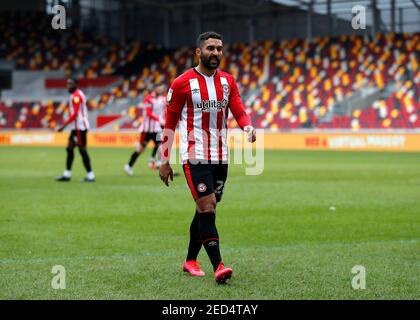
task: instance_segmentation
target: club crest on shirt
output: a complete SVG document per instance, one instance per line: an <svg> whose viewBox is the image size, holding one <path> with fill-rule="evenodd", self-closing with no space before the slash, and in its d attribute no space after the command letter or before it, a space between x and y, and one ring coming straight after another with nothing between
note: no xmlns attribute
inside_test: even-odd
<svg viewBox="0 0 420 320"><path fill-rule="evenodd" d="M171 101L173 90L171 89L169 89L167 96L167 100L168 102Z"/></svg>
<svg viewBox="0 0 420 320"><path fill-rule="evenodd" d="M80 102L80 98L78 96L74 96L73 99L73 103L78 104Z"/></svg>
<svg viewBox="0 0 420 320"><path fill-rule="evenodd" d="M205 192L206 190L207 189L205 184L204 183L201 183L197 186L197 190L200 192Z"/></svg>
<svg viewBox="0 0 420 320"><path fill-rule="evenodd" d="M229 95L230 91L230 89L228 85L226 84L224 84L222 85L223 91L224 94Z"/></svg>

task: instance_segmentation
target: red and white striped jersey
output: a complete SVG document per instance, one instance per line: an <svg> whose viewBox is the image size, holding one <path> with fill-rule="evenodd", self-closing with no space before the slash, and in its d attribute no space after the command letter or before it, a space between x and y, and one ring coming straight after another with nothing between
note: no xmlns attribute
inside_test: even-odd
<svg viewBox="0 0 420 320"><path fill-rule="evenodd" d="M153 133L162 132L162 129L160 123L162 121L164 121L164 111L166 104L166 96L154 96L150 94L145 97L143 104L143 120L139 128L139 132L149 132Z"/></svg>
<svg viewBox="0 0 420 320"><path fill-rule="evenodd" d="M190 160L223 161L227 161L228 157L227 134L227 122L229 109L242 129L247 125L251 125L250 117L246 113L235 80L231 74L217 70L213 76L207 76L200 73L196 68L192 68L174 80L167 96L168 104L167 104L165 128L174 131L179 120L180 146L181 161Z"/></svg>
<svg viewBox="0 0 420 320"><path fill-rule="evenodd" d="M69 103L69 109L70 115L65 124L65 125L72 124L72 130L89 130L90 128L88 117L88 111L87 107L86 98L84 94L80 89L76 89L74 93L71 95Z"/></svg>

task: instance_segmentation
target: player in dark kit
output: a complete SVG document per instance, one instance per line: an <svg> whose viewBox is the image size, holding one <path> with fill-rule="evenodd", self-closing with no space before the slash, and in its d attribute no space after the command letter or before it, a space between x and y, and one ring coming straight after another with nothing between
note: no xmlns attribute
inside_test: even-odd
<svg viewBox="0 0 420 320"><path fill-rule="evenodd" d="M71 78L67 80L67 86L68 90L71 95L69 103L70 115L68 119L58 130L58 132L62 132L67 125L71 124L72 128L66 149L67 153L66 164L66 169L62 176L57 177L56 180L62 182L67 182L71 180L71 169L74 158L74 148L77 146L82 157L84 166L87 172L87 176L81 182L95 182L95 177L91 167L90 158L87 151L87 133L90 128L88 118L87 101L85 95L77 86L77 81Z"/></svg>
<svg viewBox="0 0 420 320"><path fill-rule="evenodd" d="M162 164L159 170L159 174L162 181L169 187L169 179L173 180L173 172L169 162L169 153L173 142L175 129L179 121L180 147L180 154L186 179L192 195L196 204L196 211L190 227L190 239L187 256L182 269L194 276L205 276L204 272L200 268L196 259L203 245L213 265L215 279L217 283L223 283L232 276L233 270L224 266L219 249L219 235L215 224L216 214L216 204L221 201L228 170L227 121L229 109L240 126L248 134L248 141L252 142L256 141L256 133L251 123L250 117L246 114L241 100L236 82L232 75L218 70L219 65L223 56L223 47L222 36L214 32L205 32L199 36L195 53L199 60L199 65L189 70L174 80L167 96L166 117L161 148L162 156Z"/></svg>

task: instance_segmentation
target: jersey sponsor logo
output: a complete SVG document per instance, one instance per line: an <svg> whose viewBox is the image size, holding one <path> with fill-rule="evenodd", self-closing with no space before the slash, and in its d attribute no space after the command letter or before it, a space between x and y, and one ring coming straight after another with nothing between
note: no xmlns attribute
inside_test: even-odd
<svg viewBox="0 0 420 320"><path fill-rule="evenodd" d="M223 84L222 86L223 90L223 93L228 96L230 92L230 89L228 85L227 84Z"/></svg>
<svg viewBox="0 0 420 320"><path fill-rule="evenodd" d="M170 102L172 97L173 90L171 89L169 89L167 96L167 101Z"/></svg>
<svg viewBox="0 0 420 320"><path fill-rule="evenodd" d="M227 107L228 101L225 99L224 99L220 101L210 100L203 100L198 104L194 105L197 109L201 109L202 112L209 112L212 110L216 110L218 111L223 109Z"/></svg>
<svg viewBox="0 0 420 320"><path fill-rule="evenodd" d="M197 187L197 190L200 192L205 192L207 188L205 184L204 183L200 183Z"/></svg>

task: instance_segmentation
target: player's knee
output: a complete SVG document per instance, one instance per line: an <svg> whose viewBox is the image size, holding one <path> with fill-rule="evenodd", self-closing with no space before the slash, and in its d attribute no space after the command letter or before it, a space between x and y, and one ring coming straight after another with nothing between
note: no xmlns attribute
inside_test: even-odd
<svg viewBox="0 0 420 320"><path fill-rule="evenodd" d="M78 147L80 153L82 154L87 152L87 151L86 147L80 146L79 145L79 149Z"/></svg>
<svg viewBox="0 0 420 320"><path fill-rule="evenodd" d="M199 213L206 212L215 212L215 207L216 209L215 203L209 202L199 202L201 203L197 203L197 209Z"/></svg>
<svg viewBox="0 0 420 320"><path fill-rule="evenodd" d="M198 212L211 212L215 213L216 209L216 199L214 194L213 194L200 198L196 201L197 209Z"/></svg>

